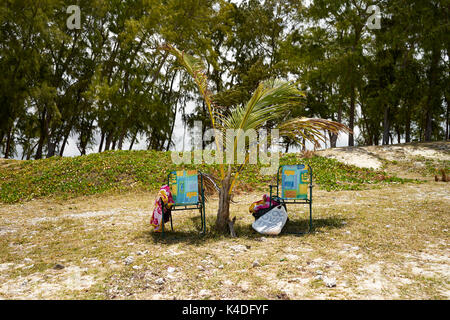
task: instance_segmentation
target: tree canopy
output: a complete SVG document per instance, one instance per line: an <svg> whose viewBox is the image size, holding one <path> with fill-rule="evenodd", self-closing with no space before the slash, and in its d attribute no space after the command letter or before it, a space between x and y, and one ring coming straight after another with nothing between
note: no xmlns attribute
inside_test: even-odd
<svg viewBox="0 0 450 320"><path fill-rule="evenodd" d="M180 115L189 127L198 119L211 126L208 108L188 73L173 63L175 58L159 48L165 43L170 43L179 49L203 59L213 102L225 108L235 109L246 104L261 82L275 78L297 81L306 95L305 104L291 109L291 117L325 118L345 124L352 129L359 127L358 135L349 135L348 145L361 144L365 145L449 139L449 54L450 46L449 1L359 0L314 1L282 0L248 0L238 1L216 0L76 0L81 12L80 29L67 28L68 8L75 1L53 0L4 0L0 7L0 156L28 159L63 155L70 138L75 139L81 155L95 148L99 151L121 149L127 141L131 149L143 136L148 149L168 150L174 146L173 136L175 121ZM367 8L377 5L381 13L380 29L369 28L368 21L373 13ZM186 112L186 106L194 101L196 107L193 113ZM329 132L330 146L336 146L336 135ZM287 137L284 141L287 151L295 142ZM267 122L266 126L275 127L280 124L275 120Z"/></svg>

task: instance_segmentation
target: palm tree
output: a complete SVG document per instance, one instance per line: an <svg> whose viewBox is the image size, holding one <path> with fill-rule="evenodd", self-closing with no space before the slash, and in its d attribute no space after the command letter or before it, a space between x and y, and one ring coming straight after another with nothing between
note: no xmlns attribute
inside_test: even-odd
<svg viewBox="0 0 450 320"><path fill-rule="evenodd" d="M207 106L213 130L222 135L229 129L246 131L250 129L259 130L269 121L284 119L288 117L291 109L300 103L305 94L298 89L296 83L276 80L265 81L259 84L251 98L246 104L230 110L225 110L214 103L211 92L208 88L208 80L201 60L179 50L169 44L165 44L160 48L175 56L179 62L193 78ZM316 146L325 139L324 130L337 134L341 132L350 132L350 129L343 124L323 119L295 118L281 123L278 127L281 136L286 136L297 141L302 140L311 142ZM229 210L232 192L239 175L249 160L248 153L244 164L236 167L225 164L220 164L219 195L219 205L216 222L216 230L226 231L228 227L230 231L234 236L234 220L230 221L230 214ZM233 137L235 147L239 136ZM216 138L216 148L220 150L219 143Z"/></svg>

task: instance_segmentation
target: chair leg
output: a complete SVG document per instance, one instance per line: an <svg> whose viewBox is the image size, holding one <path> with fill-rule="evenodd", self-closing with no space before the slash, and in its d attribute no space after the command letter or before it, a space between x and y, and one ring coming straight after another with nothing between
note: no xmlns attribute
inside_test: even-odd
<svg viewBox="0 0 450 320"><path fill-rule="evenodd" d="M170 217L171 227L172 233L174 231L173 227L172 214L170 214Z"/></svg>
<svg viewBox="0 0 450 320"><path fill-rule="evenodd" d="M203 213L203 233L206 234L206 209L204 205L203 205L202 209Z"/></svg>
<svg viewBox="0 0 450 320"><path fill-rule="evenodd" d="M202 209L201 205L198 209L200 214L201 222L201 230L203 230L203 218Z"/></svg>
<svg viewBox="0 0 450 320"><path fill-rule="evenodd" d="M201 217L201 234L204 234L205 232L205 228L204 211L204 206L202 205L199 209Z"/></svg>

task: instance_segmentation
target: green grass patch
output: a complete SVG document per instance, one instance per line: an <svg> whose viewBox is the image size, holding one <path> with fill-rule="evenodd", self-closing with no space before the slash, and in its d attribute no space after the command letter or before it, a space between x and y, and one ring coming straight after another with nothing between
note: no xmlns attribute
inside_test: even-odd
<svg viewBox="0 0 450 320"><path fill-rule="evenodd" d="M71 158L54 157L50 159L23 161L0 166L0 201L6 203L13 203L51 196L66 198L103 193L109 191L118 192L139 189L147 191L157 190L162 184L166 183L167 175L170 171L182 169L198 169L204 172L217 175L219 171L219 165L174 165L169 152L145 151L111 151L103 153ZM312 166L314 173L314 182L322 189L329 190L360 190L387 183L402 183L415 181L389 175L385 172L361 168L344 164L336 160L317 156L307 159L303 159L300 154L286 154L280 158L281 165L304 163ZM248 165L241 175L240 180L243 186L259 190L268 190L268 185L276 182L276 176L265 176L260 173L261 164L256 165Z"/></svg>

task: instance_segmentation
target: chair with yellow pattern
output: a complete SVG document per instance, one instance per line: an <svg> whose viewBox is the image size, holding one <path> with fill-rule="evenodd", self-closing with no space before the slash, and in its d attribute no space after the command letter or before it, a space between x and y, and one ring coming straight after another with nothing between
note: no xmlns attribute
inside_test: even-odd
<svg viewBox="0 0 450 320"><path fill-rule="evenodd" d="M277 175L277 186L270 185L270 199L271 199L283 204L309 204L309 233L312 229L312 192L313 184L312 186L313 177L312 168L309 166L302 165L292 165L280 166ZM276 193L274 193L274 189L276 189Z"/></svg>
<svg viewBox="0 0 450 320"><path fill-rule="evenodd" d="M170 188L174 202L170 209L171 213L172 211L193 210L199 210L201 217L201 232L203 235L206 231L206 221L204 193L203 176L198 170L185 171L177 171L171 172L168 176L168 185ZM164 214L170 211L164 206L162 211L163 215L162 219L164 220ZM172 213L170 215L170 219L172 231L173 231ZM164 223L162 223L162 234L164 234Z"/></svg>

